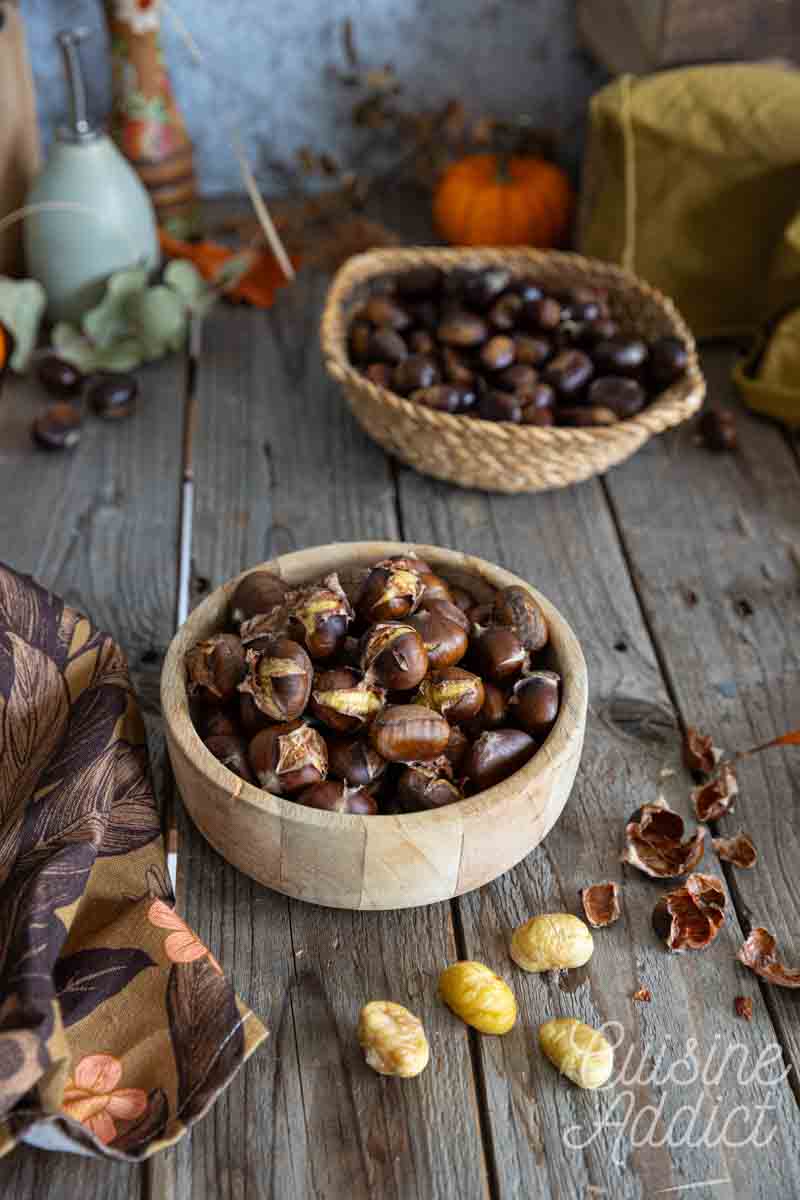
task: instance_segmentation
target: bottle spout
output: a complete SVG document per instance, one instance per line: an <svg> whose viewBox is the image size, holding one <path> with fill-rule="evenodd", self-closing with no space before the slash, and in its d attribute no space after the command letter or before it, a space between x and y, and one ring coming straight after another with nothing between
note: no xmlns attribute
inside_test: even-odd
<svg viewBox="0 0 800 1200"><path fill-rule="evenodd" d="M58 132L64 140L82 141L95 137L98 133L89 121L85 80L79 50L80 44L91 36L91 31L83 26L72 30L62 30L55 36L62 53L70 103L70 117L68 125Z"/></svg>

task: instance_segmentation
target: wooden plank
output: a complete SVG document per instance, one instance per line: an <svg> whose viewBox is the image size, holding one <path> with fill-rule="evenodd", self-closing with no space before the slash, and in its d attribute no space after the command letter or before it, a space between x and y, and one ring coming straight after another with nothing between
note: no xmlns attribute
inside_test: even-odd
<svg viewBox="0 0 800 1200"><path fill-rule="evenodd" d="M608 476L608 486L637 587L683 720L710 732L719 745L731 751L757 744L798 725L800 710L800 634L798 600L800 593L800 474L796 459L777 426L747 413L734 396L728 376L734 353L719 346L704 355L711 401L736 408L740 445L737 454L713 456L693 441L693 430L683 429L653 442L623 469ZM792 801L800 781L800 759L796 750L774 750L740 764L740 794L735 813L718 823L725 833L744 827L752 835L761 857L755 870L730 872L743 920L770 928L790 962L800 960L800 896L796 865L800 858L800 839ZM764 992L795 1068L800 1061L797 995L775 987Z"/></svg>
<svg viewBox="0 0 800 1200"><path fill-rule="evenodd" d="M174 600L180 409L178 404L180 365L175 359L141 372L142 400L132 420L116 425L88 419L80 446L72 453L48 455L32 447L28 426L44 400L42 390L34 380L9 380L0 405L0 437L4 500L0 509L0 557L17 569L35 574L36 578L91 615L94 621L115 634L128 655L133 680L152 731L156 725L160 657L171 634ZM141 1178L141 1168L61 1154L53 1156L21 1148L0 1164L0 1193L60 1197L69 1193L125 1197L135 1193Z"/></svg>
<svg viewBox="0 0 800 1200"><path fill-rule="evenodd" d="M203 1133L180 1145L172 1157L170 1186L178 1200L197 1200L239 1190L289 1200L293 1197L481 1197L487 1185L465 1030L453 1030L434 997L436 969L456 952L448 907L392 914L350 914L292 902L241 877L185 826L181 841L188 918L210 944L246 1000L265 1018L273 1034L211 1111ZM317 323L326 281L304 274L293 288L281 294L272 314L221 310L210 322L201 372L200 426L197 439L194 559L197 575L212 586L271 554L329 541L395 536L394 487L384 458L355 427L334 387L326 379L317 344ZM408 1086L380 1078L366 1067L354 1036L360 1004L384 996L404 1002L425 1021L437 1065Z"/></svg>
<svg viewBox="0 0 800 1200"><path fill-rule="evenodd" d="M797 1193L800 1177L795 1103L787 1084L774 1087L739 1079L731 1065L711 1090L698 1083L666 1087L647 1077L647 1056L661 1057L662 1071L686 1054L687 1040L696 1038L701 1069L714 1054L740 1040L749 1052L749 1070L776 1039L769 1015L759 1001L751 1027L733 1017L733 999L739 993L758 997L758 985L733 962L741 935L733 916L711 952L681 957L668 956L649 925L656 898L667 888L618 863L625 818L643 802L654 800L659 792L688 817L688 778L681 773L678 730L654 653L641 617L600 484L596 481L565 491L528 497L493 497L451 489L401 468L398 484L405 537L452 546L497 562L531 580L563 611L582 643L589 667L590 711L584 755L573 797L550 836L523 864L492 885L458 902L463 930L463 953L486 962L512 982L520 1003L520 1021L503 1039L480 1038L478 1044L500 1196L576 1196L651 1197L693 1185L699 1195L772 1197ZM506 945L512 929L532 914L556 910L579 912L579 887L608 877L623 882L622 922L597 934L591 966L564 978L527 976L511 964ZM536 1048L536 1028L544 1019L570 1014L598 1026L607 1021L619 1022L624 1032L622 1057L631 1051L633 1064L645 1061L643 1081L628 1087L622 1080L608 1093L583 1093L558 1077ZM768 1124L779 1129L768 1148L669 1146L669 1125L682 1105L703 1103L705 1116L697 1126L719 1136L721 1120L711 1121L712 1092L722 1114L744 1105L752 1129L759 1102L775 1105ZM631 997L641 984L652 990L652 1004L636 1004ZM649 1138L647 1105L665 1105ZM709 854L704 869L719 875L719 864ZM600 1128L603 1120L624 1122L621 1128Z"/></svg>

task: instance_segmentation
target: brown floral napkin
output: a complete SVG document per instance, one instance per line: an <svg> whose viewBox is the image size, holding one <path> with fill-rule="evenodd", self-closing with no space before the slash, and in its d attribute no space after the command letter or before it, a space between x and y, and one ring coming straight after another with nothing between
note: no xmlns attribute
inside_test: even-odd
<svg viewBox="0 0 800 1200"><path fill-rule="evenodd" d="M213 956L174 911L142 723L122 652L110 636L94 629L87 618L27 578L0 566L0 1156L20 1141L137 1160L177 1140L208 1106L267 1034L256 1016L237 998Z"/></svg>

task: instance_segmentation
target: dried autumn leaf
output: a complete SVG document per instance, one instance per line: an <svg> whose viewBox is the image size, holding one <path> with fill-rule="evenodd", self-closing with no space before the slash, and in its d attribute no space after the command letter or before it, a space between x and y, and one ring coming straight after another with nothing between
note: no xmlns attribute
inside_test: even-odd
<svg viewBox="0 0 800 1200"><path fill-rule="evenodd" d="M792 730L771 740L744 751L739 752L733 757L737 761L743 759L767 749L785 745L800 745L800 730Z"/></svg>
<svg viewBox="0 0 800 1200"><path fill-rule="evenodd" d="M633 994L632 999L637 1002L648 1003L652 1001L652 994L649 988L641 987Z"/></svg>
<svg viewBox="0 0 800 1200"><path fill-rule="evenodd" d="M698 821L707 822L716 820L733 809L735 799L739 791L735 770L730 764L724 764L715 778L691 791L690 795Z"/></svg>
<svg viewBox="0 0 800 1200"><path fill-rule="evenodd" d="M777 944L775 939L764 927L756 927L737 953L737 958L757 975L778 986L790 988L800 988L800 968L788 968L777 958Z"/></svg>
<svg viewBox="0 0 800 1200"><path fill-rule="evenodd" d="M684 841L684 822L681 816L663 804L642 806L630 819L625 830L626 845L621 859L654 878L676 878L689 873L697 866L703 857L705 830L700 827L688 840Z"/></svg>
<svg viewBox="0 0 800 1200"><path fill-rule="evenodd" d="M734 1008L737 1016L747 1021L751 1021L753 1016L753 1002L751 997L737 996L734 1001Z"/></svg>
<svg viewBox="0 0 800 1200"><path fill-rule="evenodd" d="M690 770L708 774L712 773L721 755L721 751L713 745L711 736L703 734L693 726L688 726L685 732L683 746L683 756L686 767Z"/></svg>
<svg viewBox="0 0 800 1200"><path fill-rule="evenodd" d="M749 835L741 831L732 838L718 838L712 840L714 849L721 860L729 862L733 865L743 869L749 869L755 866L758 857L756 849Z"/></svg>
<svg viewBox="0 0 800 1200"><path fill-rule="evenodd" d="M669 950L674 952L703 949L712 943L724 923L725 895L721 882L716 877L703 874L691 874L684 884L663 896L655 907L652 920L655 931L666 943Z"/></svg>
<svg viewBox="0 0 800 1200"><path fill-rule="evenodd" d="M605 882L592 885L582 889L580 894L585 914L590 925L596 928L608 927L620 918L619 889L617 882Z"/></svg>

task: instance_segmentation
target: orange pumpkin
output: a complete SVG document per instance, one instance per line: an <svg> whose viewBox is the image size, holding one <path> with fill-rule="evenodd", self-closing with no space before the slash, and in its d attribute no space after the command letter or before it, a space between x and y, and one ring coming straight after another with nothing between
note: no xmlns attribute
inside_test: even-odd
<svg viewBox="0 0 800 1200"><path fill-rule="evenodd" d="M495 246L522 245L549 247L560 244L565 238L571 216L573 197L567 176L561 168L541 158L529 156L515 156L508 158L490 154L467 156L447 168L437 187L434 197L434 219L440 235L450 244Z"/></svg>

